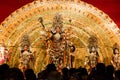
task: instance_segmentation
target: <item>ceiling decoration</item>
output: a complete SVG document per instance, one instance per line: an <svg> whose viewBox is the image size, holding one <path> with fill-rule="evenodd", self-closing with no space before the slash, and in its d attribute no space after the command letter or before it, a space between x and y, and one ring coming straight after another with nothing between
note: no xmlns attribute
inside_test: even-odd
<svg viewBox="0 0 120 80"><path fill-rule="evenodd" d="M18 9L7 17L0 25L0 43L4 43L8 48L13 50L14 53L12 54L14 57L10 65L15 66L13 65L17 65L17 62L14 62L14 60L17 60L17 56L20 50L19 48L20 44L21 37L27 34L29 36L31 51L36 51L37 57L36 64L40 63L40 62L44 61L45 54L44 50L45 50L43 46L44 46L43 41L44 43L44 38L40 33L41 30L42 32L42 28L38 20L40 16L41 17L42 17L44 21L44 24L47 29L50 29L52 25L54 15L57 13L59 13L62 15L63 19L63 28L69 30L69 33L73 35L75 37L70 40L75 44L76 48L77 46L76 55L80 55L76 58L76 63L79 59L82 63L84 57L81 60L80 57L83 56L87 55L89 53L88 48L89 41L87 40L92 36L93 36L98 39L97 40L98 52L101 58L101 61L107 63L105 64L109 64L110 62L111 57L112 53L112 48L115 43L120 44L120 31L118 27L114 22L113 20L109 18L109 16L100 10L95 7L94 7L91 5L82 1L76 0L66 1L68 0L62 0L58 1L50 0L42 1L44 0L37 0L33 2L28 4L27 4L19 9ZM44 65L42 63L39 67L37 64L35 69L41 69L41 65L42 67ZM40 55L43 58L39 58Z"/></svg>

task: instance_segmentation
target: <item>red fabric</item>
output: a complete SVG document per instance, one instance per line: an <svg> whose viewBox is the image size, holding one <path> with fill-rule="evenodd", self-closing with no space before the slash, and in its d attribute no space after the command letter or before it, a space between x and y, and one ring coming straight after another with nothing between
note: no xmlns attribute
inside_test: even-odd
<svg viewBox="0 0 120 80"><path fill-rule="evenodd" d="M86 2L90 4L91 4L96 7L100 9L110 16L120 28L120 0L81 0ZM17 9L30 2L35 1L33 0L0 0L0 24L8 15L9 17L9 13L10 14Z"/></svg>
<svg viewBox="0 0 120 80"><path fill-rule="evenodd" d="M107 14L108 14L110 18L114 20L114 21L119 27L120 29L120 0L81 0L86 2L90 4L91 4L99 9L103 11Z"/></svg>
<svg viewBox="0 0 120 80"><path fill-rule="evenodd" d="M35 0L0 0L0 24L3 20L4 21L5 18L9 16L12 12L25 5L26 4L31 2Z"/></svg>

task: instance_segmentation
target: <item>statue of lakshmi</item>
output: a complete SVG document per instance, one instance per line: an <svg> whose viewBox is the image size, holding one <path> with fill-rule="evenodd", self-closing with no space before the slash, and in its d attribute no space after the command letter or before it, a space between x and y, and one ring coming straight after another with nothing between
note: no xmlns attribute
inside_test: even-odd
<svg viewBox="0 0 120 80"><path fill-rule="evenodd" d="M27 35L24 35L22 40L20 41L22 41L21 44L21 48L20 57L20 61L19 68L23 71L24 71L29 68L33 68L34 63L33 59L34 57L30 50L29 49L30 43Z"/></svg>

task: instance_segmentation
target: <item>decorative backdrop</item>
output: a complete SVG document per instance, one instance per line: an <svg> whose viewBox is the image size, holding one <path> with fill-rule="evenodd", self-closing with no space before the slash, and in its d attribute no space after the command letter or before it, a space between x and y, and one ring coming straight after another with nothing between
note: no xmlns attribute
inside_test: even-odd
<svg viewBox="0 0 120 80"><path fill-rule="evenodd" d="M84 62L84 57L88 55L89 53L88 47L89 41L88 41L91 36L93 36L97 39L98 53L100 56L100 61L105 63L106 65L110 64L111 57L112 53L112 49L113 45L117 42L119 45L120 43L120 31L118 27L110 17L102 11L95 7L82 1L78 1L74 0L70 1L66 1L62 0L58 1L49 0L45 1L38 0L31 3L27 4L19 9L18 9L11 14L1 23L0 28L0 42L5 44L7 46L8 50L12 50L12 57L9 63L11 67L12 66L18 66L19 59L18 59L20 51L20 41L23 35L25 35L25 34L29 35L30 43L30 48L32 52L36 52L36 59L35 63L36 63L34 68L36 72L40 70L46 65L45 62L46 50L44 42L45 38L40 34L40 32L42 29L38 20L40 16L41 17L44 19L44 23L47 28L49 29L52 25L53 18L56 13L60 13L62 15L63 19L63 28L65 28L69 30L68 32L73 35L73 38L71 40L74 44L76 47L75 55L76 57L75 61L76 63L76 67L80 66L81 65L82 66Z"/></svg>
<svg viewBox="0 0 120 80"><path fill-rule="evenodd" d="M114 20L116 24L120 27L120 14L119 16L120 12L120 5L119 7L120 3L120 0L81 0L86 2L90 4L91 4L96 7L100 9L106 13ZM9 0L0 0L0 11L1 9L0 18L0 22L1 22L14 11L19 8L26 4L31 2L35 0L11 0L13 1Z"/></svg>

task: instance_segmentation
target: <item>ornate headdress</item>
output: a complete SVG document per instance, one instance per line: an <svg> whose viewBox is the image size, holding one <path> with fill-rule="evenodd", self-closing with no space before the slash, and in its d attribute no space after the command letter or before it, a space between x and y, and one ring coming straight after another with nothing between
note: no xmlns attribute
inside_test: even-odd
<svg viewBox="0 0 120 80"><path fill-rule="evenodd" d="M98 41L96 37L92 35L92 37L91 35L89 39L88 40L88 44L89 52L91 53L92 52L92 48L96 49L94 50L97 51L98 45Z"/></svg>
<svg viewBox="0 0 120 80"><path fill-rule="evenodd" d="M24 46L28 46L29 47L30 46L30 42L29 37L28 35L24 35L21 39L20 46L23 50Z"/></svg>
<svg viewBox="0 0 120 80"><path fill-rule="evenodd" d="M113 54L116 54L116 51L117 49L119 54L119 46L116 42L113 46Z"/></svg>
<svg viewBox="0 0 120 80"><path fill-rule="evenodd" d="M63 23L61 15L58 13L56 14L55 15L53 19L52 30L53 34L54 33L56 28L59 27L60 31L62 31L63 24L61 23Z"/></svg>
<svg viewBox="0 0 120 80"><path fill-rule="evenodd" d="M98 41L96 37L92 35L88 40L89 46L88 44L88 48L89 48L93 47L98 48Z"/></svg>
<svg viewBox="0 0 120 80"><path fill-rule="evenodd" d="M116 43L113 45L113 49L119 49L119 45Z"/></svg>

